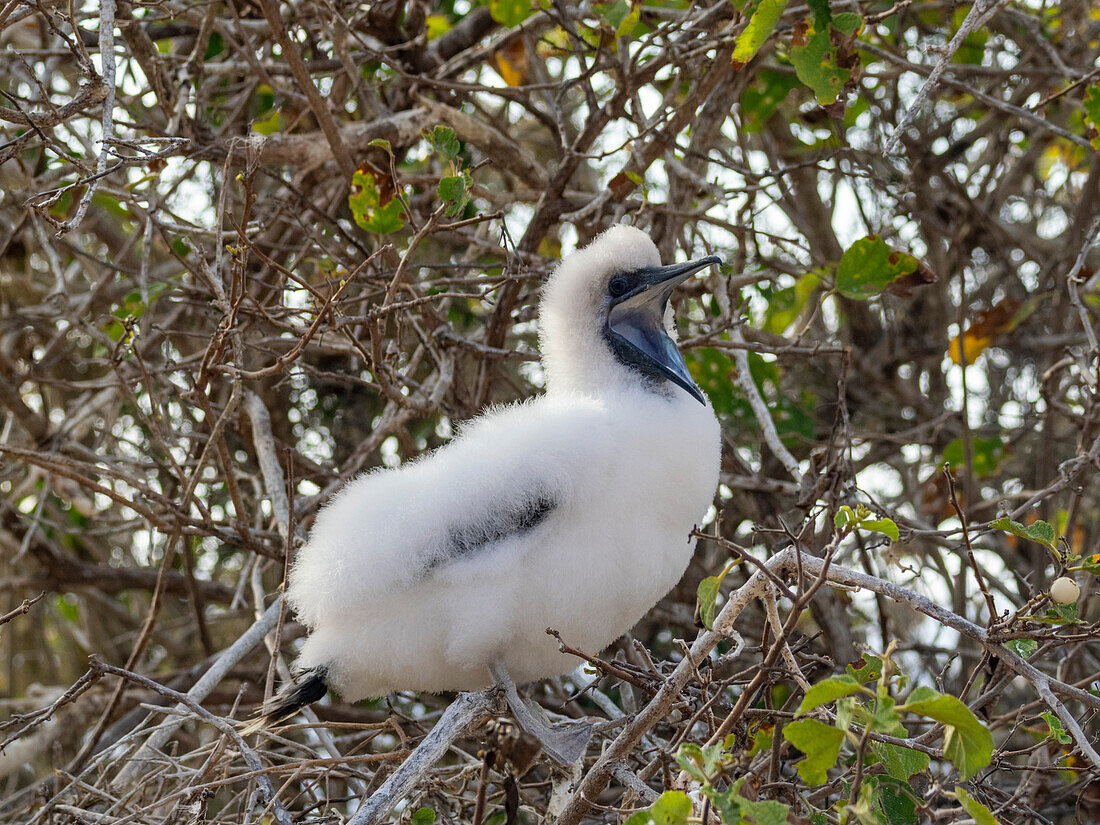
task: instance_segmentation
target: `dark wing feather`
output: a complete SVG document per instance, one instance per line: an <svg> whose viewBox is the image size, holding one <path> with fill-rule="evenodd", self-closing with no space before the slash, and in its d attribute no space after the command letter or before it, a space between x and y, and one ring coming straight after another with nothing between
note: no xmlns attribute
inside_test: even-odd
<svg viewBox="0 0 1100 825"><path fill-rule="evenodd" d="M443 551L429 559L423 573L428 574L445 565L470 557L507 539L525 535L534 530L548 518L558 505L556 499L547 492L538 492L520 503L494 511L486 518L466 524L456 524L449 529L447 542Z"/></svg>

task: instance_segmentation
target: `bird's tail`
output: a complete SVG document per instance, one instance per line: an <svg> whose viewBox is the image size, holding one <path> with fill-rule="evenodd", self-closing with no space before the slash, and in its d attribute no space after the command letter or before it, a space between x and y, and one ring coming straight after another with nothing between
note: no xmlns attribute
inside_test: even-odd
<svg viewBox="0 0 1100 825"><path fill-rule="evenodd" d="M326 668L318 667L299 673L292 683L285 687L261 707L252 719L245 723L241 731L241 735L248 735L288 718L304 707L322 698L328 691Z"/></svg>

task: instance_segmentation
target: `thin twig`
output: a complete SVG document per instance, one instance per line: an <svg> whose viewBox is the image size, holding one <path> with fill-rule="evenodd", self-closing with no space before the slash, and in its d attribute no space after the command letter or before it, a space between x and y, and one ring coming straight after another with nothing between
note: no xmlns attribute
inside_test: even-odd
<svg viewBox="0 0 1100 825"><path fill-rule="evenodd" d="M894 130L883 149L883 155L888 155L896 145L905 131L916 117L930 93L938 86L941 75L950 64L951 59L965 41L967 37L991 17L1008 0L978 0L972 6L963 22L944 50L939 61L933 69L910 105L902 120Z"/></svg>

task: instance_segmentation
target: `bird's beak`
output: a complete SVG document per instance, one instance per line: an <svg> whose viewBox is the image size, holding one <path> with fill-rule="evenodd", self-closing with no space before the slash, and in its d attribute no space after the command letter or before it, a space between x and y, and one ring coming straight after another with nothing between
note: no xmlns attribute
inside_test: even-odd
<svg viewBox="0 0 1100 825"><path fill-rule="evenodd" d="M608 320L610 333L620 344L625 344L634 356L685 390L701 403L706 405L706 397L693 381L683 357L664 327L664 312L673 289L695 273L713 264L721 264L721 259L715 255L693 261L645 269L640 272L640 283L635 289L616 299L610 308Z"/></svg>

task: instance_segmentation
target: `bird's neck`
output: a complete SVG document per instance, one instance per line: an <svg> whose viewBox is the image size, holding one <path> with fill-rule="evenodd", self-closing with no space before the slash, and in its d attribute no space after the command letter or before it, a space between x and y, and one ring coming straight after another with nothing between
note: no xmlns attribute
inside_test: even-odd
<svg viewBox="0 0 1100 825"><path fill-rule="evenodd" d="M638 358L635 364L624 347L624 353L616 352L609 342L602 340L591 346L553 352L543 358L547 373L547 392L554 395L572 394L598 398L650 398L671 399L676 388L665 378Z"/></svg>

